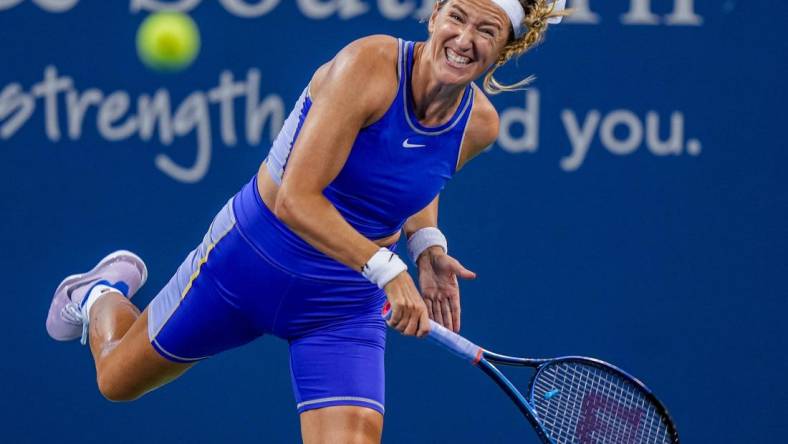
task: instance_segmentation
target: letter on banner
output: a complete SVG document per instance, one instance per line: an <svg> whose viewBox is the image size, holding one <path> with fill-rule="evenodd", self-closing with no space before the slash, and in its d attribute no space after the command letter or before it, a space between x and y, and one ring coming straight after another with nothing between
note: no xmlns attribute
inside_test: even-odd
<svg viewBox="0 0 788 444"><path fill-rule="evenodd" d="M23 1L24 0L0 0L0 11L13 8Z"/></svg>
<svg viewBox="0 0 788 444"><path fill-rule="evenodd" d="M273 10L280 2L280 0L262 0L254 5L250 5L242 0L220 0L223 6L232 13L240 17L249 18L254 18L262 16Z"/></svg>
<svg viewBox="0 0 788 444"><path fill-rule="evenodd" d="M633 25L655 25L660 23L660 17L652 12L651 5L651 0L630 0L630 11L622 16L622 23ZM674 5L673 12L665 18L668 25L693 25L698 26L702 24L702 18L694 12L694 0L674 0Z"/></svg>
<svg viewBox="0 0 788 444"><path fill-rule="evenodd" d="M642 123L637 115L627 110L617 110L612 112L603 119L600 131L600 138L604 146L612 153L619 155L627 155L632 153L642 144L644 131ZM621 125L628 127L628 135L626 139L620 140L615 136L615 128Z"/></svg>
<svg viewBox="0 0 788 444"><path fill-rule="evenodd" d="M182 0L175 2L169 2L153 0L131 0L130 7L130 11L134 13L141 11L155 11L166 10L182 12L188 12L195 8L202 0Z"/></svg>
<svg viewBox="0 0 788 444"><path fill-rule="evenodd" d="M66 12L72 9L80 0L32 0L36 4L42 9L48 12L55 13L59 13Z"/></svg>
<svg viewBox="0 0 788 444"><path fill-rule="evenodd" d="M33 95L44 99L45 107L45 128L47 136L51 142L55 142L59 141L60 137L58 103L58 97L59 93L68 91L73 88L73 79L67 76L59 76L55 66L50 65L45 68L44 80L34 85L31 90Z"/></svg>
<svg viewBox="0 0 788 444"><path fill-rule="evenodd" d="M703 22L702 17L696 14L694 10L694 0L675 0L673 13L667 16L666 20L668 25L693 25L700 26Z"/></svg>
<svg viewBox="0 0 788 444"><path fill-rule="evenodd" d="M561 117L572 147L572 151L571 155L561 159L560 164L561 168L565 171L573 171L578 169L582 164L592 143L597 128L601 119L600 111L594 110L589 112L581 128L576 115L572 110L563 110Z"/></svg>
<svg viewBox="0 0 788 444"><path fill-rule="evenodd" d="M83 128L84 118L88 108L92 105L99 105L104 97L102 92L96 88L89 88L81 94L74 90L70 91L66 94L66 104L68 123L68 133L71 140L77 140L81 137Z"/></svg>
<svg viewBox="0 0 788 444"><path fill-rule="evenodd" d="M392 20L400 20L406 18L414 11L415 7L412 1L407 0L403 2L399 0L378 0L378 7L382 15L386 18Z"/></svg>
<svg viewBox="0 0 788 444"><path fill-rule="evenodd" d="M284 124L285 116L285 106L283 100L278 96L274 94L268 96L261 102L259 102L260 91L260 71L256 69L250 69L247 74L246 107L246 135L248 144L254 146L260 144L262 128L267 120L269 124L269 130L270 140L273 141Z"/></svg>
<svg viewBox="0 0 788 444"><path fill-rule="evenodd" d="M17 83L13 83L6 86L0 93L0 124L0 138L7 139L14 135L18 129L25 124L35 110L35 101L31 96L22 92L21 85ZM4 123L1 122L13 113L13 116Z"/></svg>
<svg viewBox="0 0 788 444"><path fill-rule="evenodd" d="M600 17L590 9L589 0L569 0L569 6L574 11L570 16L565 18L566 23L589 24L596 24L600 22Z"/></svg>
<svg viewBox="0 0 788 444"><path fill-rule="evenodd" d="M526 94L526 107L522 108L514 107L507 109L501 114L499 136L498 142L502 149L508 152L516 153L521 152L533 152L537 150L539 142L539 120L540 98L538 90L534 89L529 89ZM523 135L518 138L514 138L511 133L511 127L518 123L523 126Z"/></svg>
<svg viewBox="0 0 788 444"><path fill-rule="evenodd" d="M630 10L621 17L623 23L633 25L652 25L659 24L660 20L660 17L652 12L651 7L651 0L630 0Z"/></svg>
<svg viewBox="0 0 788 444"><path fill-rule="evenodd" d="M220 133L224 144L228 146L235 146L237 142L237 138L235 130L235 122L234 103L235 99L244 95L247 89L245 82L235 82L234 77L231 71L226 70L221 73L219 86L209 91L208 95L210 102L219 104L220 110Z"/></svg>
<svg viewBox="0 0 788 444"><path fill-rule="evenodd" d="M668 155L680 155L682 151L684 139L684 115L680 112L676 112L672 113L670 123L670 133L667 140L660 140L660 117L657 112L652 111L647 114L646 121L646 134L648 147L653 154L661 156Z"/></svg>
<svg viewBox="0 0 788 444"><path fill-rule="evenodd" d="M210 166L212 145L209 113L207 100L204 94L200 92L195 92L188 96L176 111L174 119L174 128L176 136L184 136L196 128L197 132L196 136L198 145L196 158L194 164L190 167L184 167L177 164L166 154L158 154L155 159L155 163L158 168L174 179L184 183L195 183L204 178Z"/></svg>
<svg viewBox="0 0 788 444"><path fill-rule="evenodd" d="M338 12L341 19L349 19L362 14L368 11L369 7L368 5L358 0L297 0L298 6L307 17L314 19L325 19Z"/></svg>
<svg viewBox="0 0 788 444"><path fill-rule="evenodd" d="M116 91L109 95L99 109L97 126L100 134L106 139L110 141L116 141L123 140L129 137L137 131L138 125L136 117L129 117L126 121L119 125L115 125L116 122L125 116L129 109L130 101L129 94L124 91Z"/></svg>

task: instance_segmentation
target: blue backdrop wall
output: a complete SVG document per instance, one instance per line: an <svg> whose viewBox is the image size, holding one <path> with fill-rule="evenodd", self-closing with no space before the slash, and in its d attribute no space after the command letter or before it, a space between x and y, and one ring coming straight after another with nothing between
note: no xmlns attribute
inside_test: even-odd
<svg viewBox="0 0 788 444"><path fill-rule="evenodd" d="M783 170L788 158L783 140L788 4L775 0L570 1L578 10L572 21L553 28L546 44L500 73L506 81L534 73L540 78L531 90L494 98L503 120L499 142L455 178L442 198L441 221L454 254L480 276L463 287L464 335L501 352L534 356L585 354L613 361L643 378L669 405L686 443L784 443L788 394L785 330L788 185ZM64 275L84 270L112 249L131 248L147 260L152 276L136 301L145 306L201 237L216 210L256 171L284 117L315 69L351 40L374 32L424 40L426 27L419 20L432 2L412 0L281 0L159 1L0 0L0 251L4 304L0 440L4 442L296 442L298 424L289 382L287 347L271 337L202 363L178 381L132 404L110 404L97 393L89 351L74 343L56 343L48 338L43 325L53 289ZM533 433L501 393L476 370L423 342L390 334L387 355L388 383L385 443L536 442ZM163 75L147 70L135 56L134 35L144 16L167 5L190 12L201 28L204 48L193 66L180 74Z"/></svg>

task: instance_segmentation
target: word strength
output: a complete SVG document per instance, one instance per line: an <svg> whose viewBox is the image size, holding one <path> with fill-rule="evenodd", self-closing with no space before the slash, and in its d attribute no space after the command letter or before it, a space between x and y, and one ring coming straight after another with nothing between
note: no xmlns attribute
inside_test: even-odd
<svg viewBox="0 0 788 444"><path fill-rule="evenodd" d="M235 146L238 141L236 122L243 121L246 142L253 146L259 145L266 122L272 141L284 122L285 106L281 96L271 94L260 100L260 71L250 68L244 81L236 81L230 71L222 72L217 86L207 91L194 91L174 107L168 89L159 89L152 94L140 94L134 104L129 92L121 90L107 92L94 88L77 91L71 77L60 75L56 67L50 65L44 70L44 79L25 91L19 83L10 83L0 90L0 140L10 139L27 123L39 106L43 106L45 136L52 142L59 142L64 136L73 141L80 141L89 115L95 115L95 126L99 135L106 141L115 142L130 139L136 135L143 141L150 141L157 132L160 144L170 146L176 138L196 137L195 161L190 165L179 165L163 152L155 156L155 164L162 171L179 182L192 183L200 181L209 170L213 144L210 105L217 105L219 115L219 133L224 146ZM245 109L244 119L235 119L236 105ZM61 104L65 104L65 113L60 111Z"/></svg>

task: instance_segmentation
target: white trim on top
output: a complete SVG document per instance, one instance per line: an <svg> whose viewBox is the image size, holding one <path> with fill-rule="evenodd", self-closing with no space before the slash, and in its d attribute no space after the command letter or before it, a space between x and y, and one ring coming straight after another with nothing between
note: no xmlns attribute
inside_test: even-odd
<svg viewBox="0 0 788 444"><path fill-rule="evenodd" d="M406 120L411 129L415 132L422 135L437 136L445 133L453 129L457 125L468 108L471 102L470 98L466 101L462 109L457 111L452 117L453 122L445 128L437 131L423 130L416 126L411 119L409 107L408 108L409 100L408 89L410 81L409 70L407 68L407 56L405 56L404 82L402 90L403 94L402 99Z"/></svg>

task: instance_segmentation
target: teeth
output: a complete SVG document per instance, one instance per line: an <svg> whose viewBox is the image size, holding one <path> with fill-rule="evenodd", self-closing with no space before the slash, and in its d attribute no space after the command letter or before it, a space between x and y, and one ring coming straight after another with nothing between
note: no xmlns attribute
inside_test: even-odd
<svg viewBox="0 0 788 444"><path fill-rule="evenodd" d="M470 58L468 57L462 56L456 53L452 50L447 48L447 57L451 62L459 64L466 64L470 63Z"/></svg>

